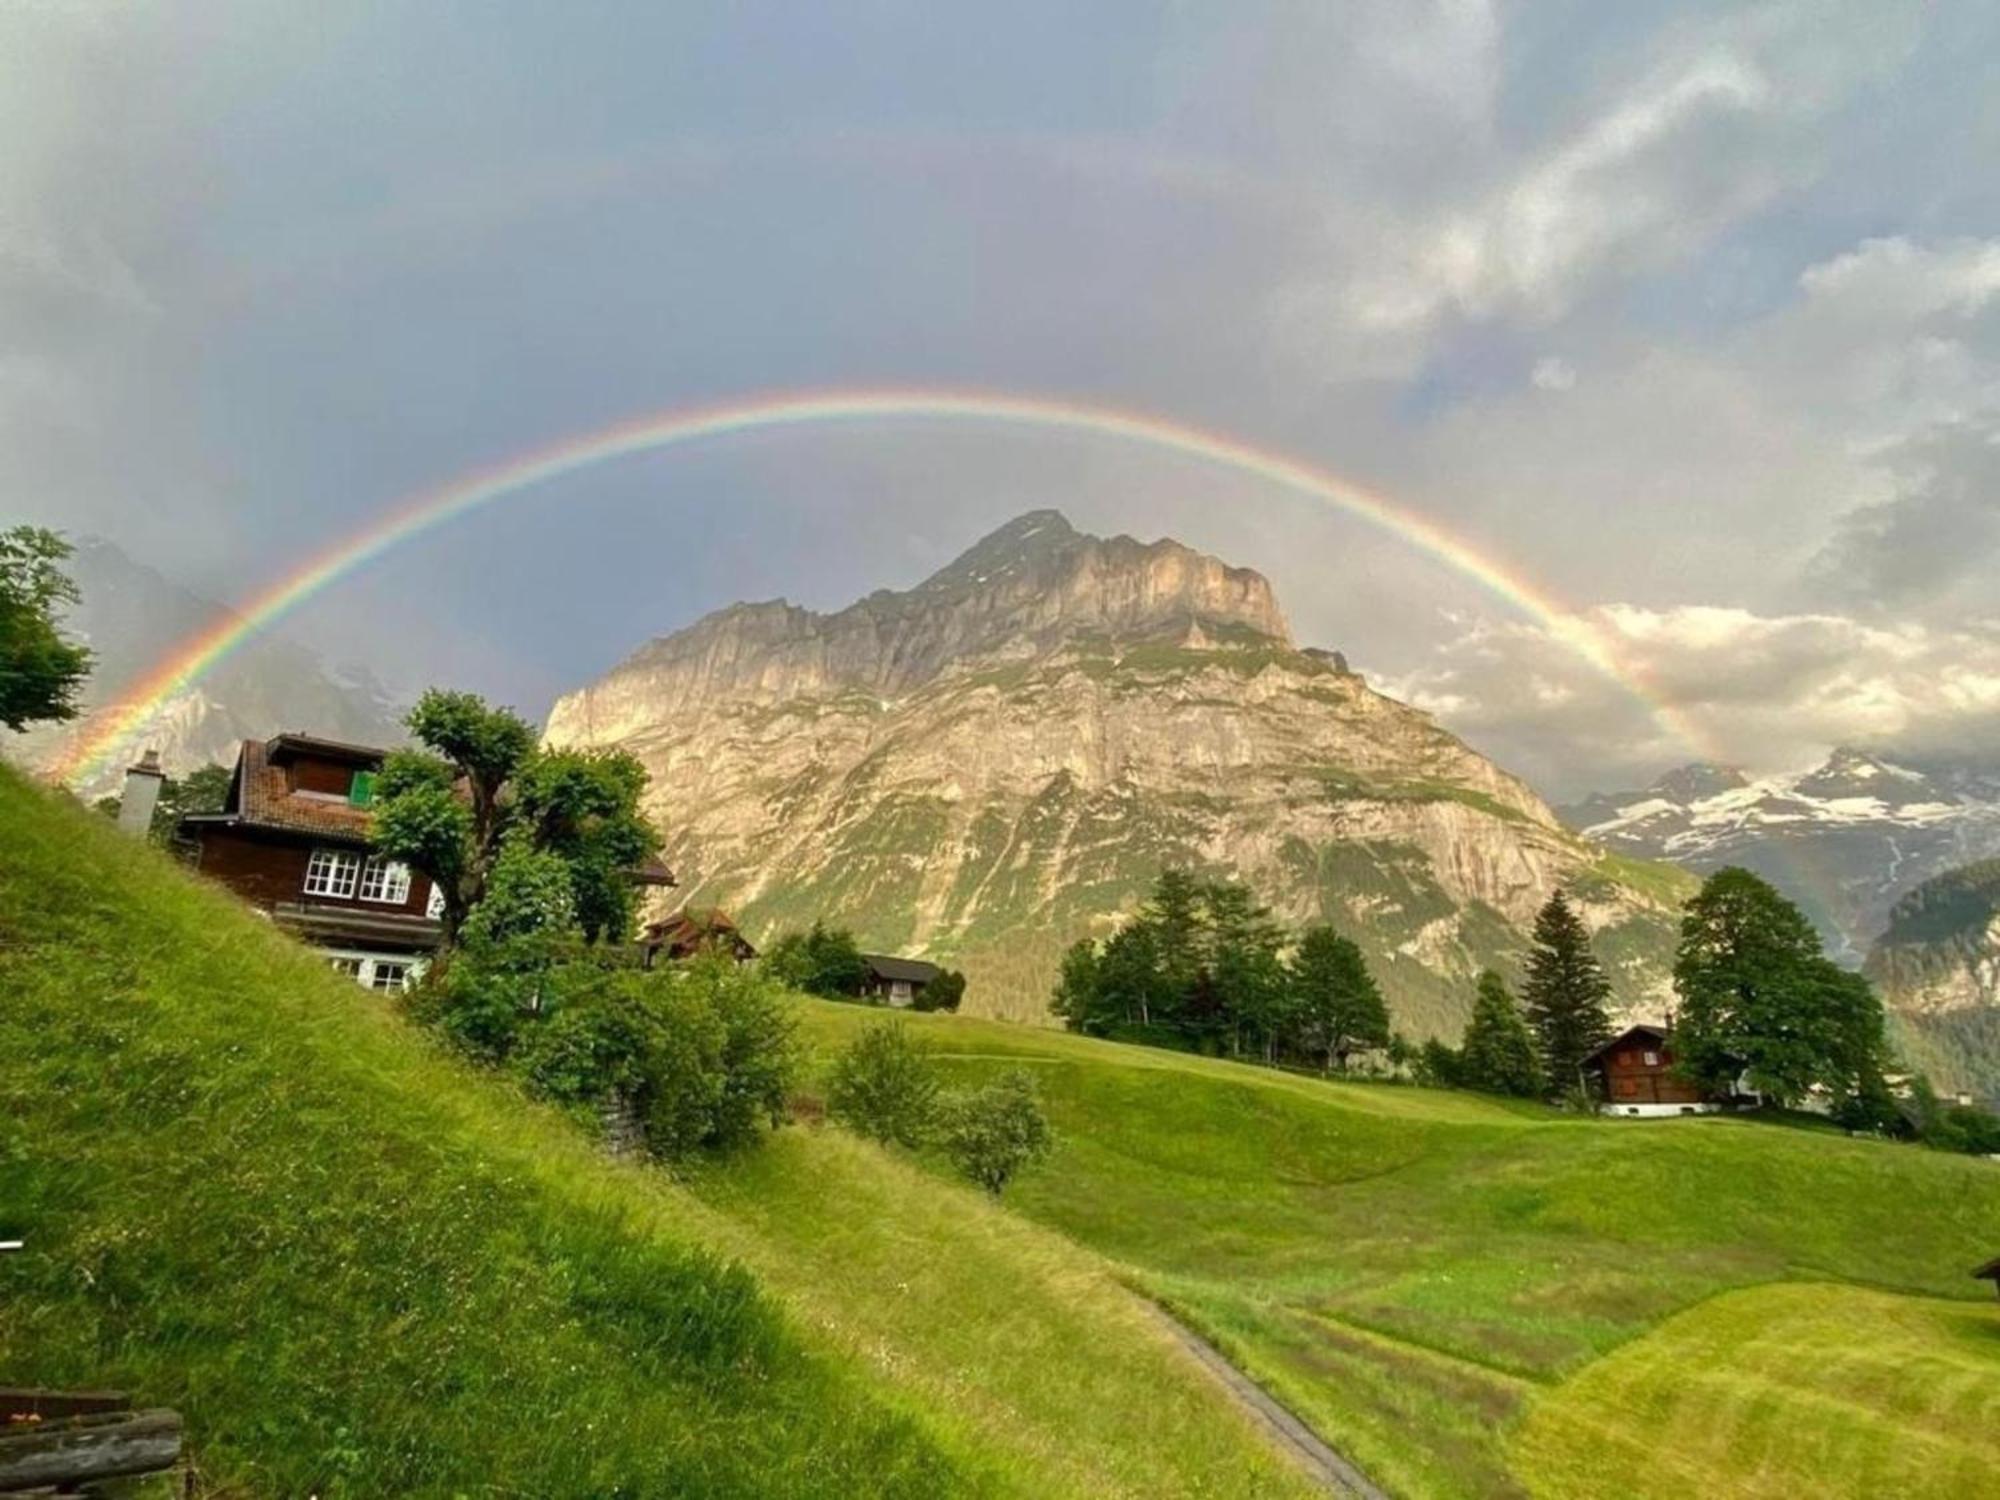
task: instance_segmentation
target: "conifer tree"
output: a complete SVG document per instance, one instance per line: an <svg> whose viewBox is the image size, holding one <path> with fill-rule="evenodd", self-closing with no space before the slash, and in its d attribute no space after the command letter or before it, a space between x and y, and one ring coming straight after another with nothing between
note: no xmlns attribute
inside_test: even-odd
<svg viewBox="0 0 2000 1500"><path fill-rule="evenodd" d="M1604 1003L1611 988L1591 947L1587 930L1559 888L1537 916L1524 993L1526 1015L1537 1035L1547 1089L1558 1093L1578 1085L1582 1060L1609 1035L1610 1029Z"/></svg>
<svg viewBox="0 0 2000 1500"><path fill-rule="evenodd" d="M1294 1025L1303 1045L1319 1058L1323 1071L1345 1070L1348 1059L1355 1051L1389 1045L1390 1033L1387 1009L1358 945L1322 923L1306 929L1290 967Z"/></svg>
<svg viewBox="0 0 2000 1500"><path fill-rule="evenodd" d="M1536 1097L1544 1091L1545 1079L1535 1040L1502 977L1489 969L1480 976L1474 1008L1461 1049L1460 1074L1465 1086L1488 1092L1519 1097Z"/></svg>

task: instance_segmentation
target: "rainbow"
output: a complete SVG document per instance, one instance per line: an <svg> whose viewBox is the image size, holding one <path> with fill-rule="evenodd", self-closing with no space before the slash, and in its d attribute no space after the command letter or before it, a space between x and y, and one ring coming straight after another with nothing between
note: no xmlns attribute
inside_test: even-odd
<svg viewBox="0 0 2000 1500"><path fill-rule="evenodd" d="M364 529L314 556L263 589L231 616L180 643L78 736L55 771L65 780L94 777L175 697L233 650L321 591L404 542L497 500L621 457L743 434L791 428L913 420L943 420L1084 434L1127 442L1232 470L1335 507L1394 535L1487 589L1544 627L1639 700L1668 734L1694 745L1701 743L1673 708L1652 691L1642 673L1621 661L1607 637L1524 576L1407 506L1322 469L1216 431L1143 413L1086 403L994 392L883 388L776 392L642 416L541 447L400 500Z"/></svg>

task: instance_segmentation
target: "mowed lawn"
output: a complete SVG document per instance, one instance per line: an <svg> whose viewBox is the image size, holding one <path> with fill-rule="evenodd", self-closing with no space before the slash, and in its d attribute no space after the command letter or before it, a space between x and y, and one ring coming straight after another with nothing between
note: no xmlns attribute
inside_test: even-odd
<svg viewBox="0 0 2000 1500"><path fill-rule="evenodd" d="M122 1387L183 1412L206 1494L345 1497L884 1496L1306 1496L1307 1484L1089 1249L836 1131L789 1127L763 1146L681 1175L607 1160L574 1124L439 1050L388 1006L167 860L0 768L0 1234L27 1247L0 1260L0 1370L11 1384Z"/></svg>
<svg viewBox="0 0 2000 1500"><path fill-rule="evenodd" d="M1785 1284L1728 1293L1667 1321L1662 1327L1589 1367L1536 1403L1515 1435L1510 1454L1537 1494L1583 1500L1613 1492L1639 1500L1701 1494L1718 1497L1815 1495L1831 1499L1923 1495L1980 1500L2000 1494L2000 1305L1939 1301L1833 1285Z"/></svg>
<svg viewBox="0 0 2000 1500"><path fill-rule="evenodd" d="M1588 1494L1512 1445L1525 1420L1609 1355L1627 1356L1677 1315L1733 1290L1777 1283L1843 1283L1963 1304L1970 1319L1984 1315L1969 1270L2000 1251L2000 1165L1739 1120L1594 1121L1468 1095L1303 1078L966 1018L908 1018L963 1078L1019 1064L1036 1074L1062 1141L1054 1158L1009 1190L1009 1205L1109 1256L1133 1283L1184 1314L1387 1487L1407 1495ZM808 1001L808 1028L827 1052L880 1011ZM1856 1380L1848 1398L1893 1426L1903 1419L1878 1380ZM1712 1452L1696 1465L1711 1488L1740 1482L1737 1471ZM1839 1426L1841 1408L1802 1399L1794 1421ZM1782 1345L1758 1352L1764 1380L1785 1384ZM1798 1383L1806 1390L1815 1354L1800 1351ZM1635 1408L1631 1442L1653 1441ZM1813 1443L1798 1447L1809 1491ZM1754 1319L1738 1324L1748 1360ZM2000 1369L1969 1376L2000 1389Z"/></svg>

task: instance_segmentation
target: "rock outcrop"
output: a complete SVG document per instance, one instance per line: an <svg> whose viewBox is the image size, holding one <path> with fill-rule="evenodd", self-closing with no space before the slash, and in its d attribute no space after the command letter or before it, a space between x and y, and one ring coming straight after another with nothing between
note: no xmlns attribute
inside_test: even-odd
<svg viewBox="0 0 2000 1500"><path fill-rule="evenodd" d="M868 945L948 959L967 968L970 1006L1022 1016L1040 1014L1062 947L1082 933L1107 930L1170 862L1245 879L1288 920L1334 920L1364 942L1409 1028L1454 1032L1481 966L1516 967L1534 911L1559 883L1579 891L1629 1002L1658 1006L1679 875L1608 857L1572 834L1533 792L1411 708L1373 691L1334 653L1297 648L1266 580L1178 544L1082 535L1051 510L1012 521L915 589L877 593L829 616L779 602L732 606L643 648L598 682L560 700L548 721L550 742L629 749L650 769L649 810L665 833L684 899L729 907L757 939L820 915L853 926Z"/></svg>

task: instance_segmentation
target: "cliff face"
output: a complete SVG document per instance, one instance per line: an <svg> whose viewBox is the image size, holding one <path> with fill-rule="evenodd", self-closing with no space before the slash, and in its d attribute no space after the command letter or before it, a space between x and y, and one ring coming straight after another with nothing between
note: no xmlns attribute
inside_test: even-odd
<svg viewBox="0 0 2000 1500"><path fill-rule="evenodd" d="M2000 1100L2000 860L1984 860L1924 882L1895 905L1887 928L1868 955L1867 974L1881 992L1906 1051L1944 1088L1969 1090Z"/></svg>
<svg viewBox="0 0 2000 1500"><path fill-rule="evenodd" d="M1454 1031L1480 966L1514 967L1535 910L1558 883L1580 891L1629 1000L1656 1001L1672 927L1662 902L1673 877L1608 860L1569 833L1535 794L1412 709L1372 691L1333 654L1297 649L1265 579L1172 543L1082 536L1051 511L1015 520L914 590L879 593L826 617L781 603L734 606L642 649L601 681L560 701L549 721L551 742L630 749L651 771L650 805L684 885L676 898L729 907L757 938L821 914L853 926L867 944L947 959L968 969L970 1006L1020 1016L1040 1013L1061 949L1079 934L1109 930L1168 862L1245 879L1291 921L1331 919L1362 940L1412 1029Z"/></svg>

